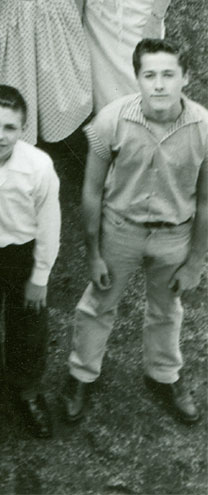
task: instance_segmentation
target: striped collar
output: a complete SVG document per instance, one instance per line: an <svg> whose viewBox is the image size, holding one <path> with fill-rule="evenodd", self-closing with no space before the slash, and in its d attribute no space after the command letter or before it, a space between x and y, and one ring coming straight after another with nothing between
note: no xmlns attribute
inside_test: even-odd
<svg viewBox="0 0 208 495"><path fill-rule="evenodd" d="M200 105L190 100L184 95L182 95L182 102L183 110L178 118L171 126L168 132L168 134L173 132L178 129L186 125L197 123L203 120L202 115L200 111ZM138 123L149 129L148 121L143 113L141 105L141 95L135 95L133 99L130 100L125 106L122 113L122 117L127 120Z"/></svg>

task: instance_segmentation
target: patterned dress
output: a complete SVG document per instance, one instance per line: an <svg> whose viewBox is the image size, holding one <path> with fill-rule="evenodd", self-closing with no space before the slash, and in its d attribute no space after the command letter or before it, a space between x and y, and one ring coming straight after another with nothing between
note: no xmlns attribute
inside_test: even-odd
<svg viewBox="0 0 208 495"><path fill-rule="evenodd" d="M153 4L153 0L86 0L84 20L85 28L91 56L93 86L94 102L94 107L97 112L106 104L119 97L132 93L138 92L138 85L134 73L132 63L132 55L136 45L142 38L143 29L151 13ZM164 33L164 24L161 20L160 32L161 38Z"/></svg>
<svg viewBox="0 0 208 495"><path fill-rule="evenodd" d="M36 145L38 134L44 141L56 142L65 138L75 131L87 117L90 113L92 108L92 93L89 55L83 29L77 8L74 0L0 0L0 83L14 86L19 89L27 101L29 110L27 128L24 134L24 140Z"/></svg>

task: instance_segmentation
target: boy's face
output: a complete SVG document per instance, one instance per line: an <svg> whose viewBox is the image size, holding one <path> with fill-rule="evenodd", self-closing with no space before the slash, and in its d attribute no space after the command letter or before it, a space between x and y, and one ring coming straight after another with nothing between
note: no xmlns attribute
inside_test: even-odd
<svg viewBox="0 0 208 495"><path fill-rule="evenodd" d="M14 111L10 108L0 106L0 165L4 164L7 159L9 158L13 151L13 149L17 141L21 136L23 128L22 122L23 116L21 110Z"/></svg>
<svg viewBox="0 0 208 495"><path fill-rule="evenodd" d="M189 83L187 74L183 74L182 68L178 63L178 56L164 52L158 52L156 53L148 53L141 56L141 67L137 78L142 97L143 104L146 109L154 112L167 111L169 112L180 104L182 88Z"/></svg>

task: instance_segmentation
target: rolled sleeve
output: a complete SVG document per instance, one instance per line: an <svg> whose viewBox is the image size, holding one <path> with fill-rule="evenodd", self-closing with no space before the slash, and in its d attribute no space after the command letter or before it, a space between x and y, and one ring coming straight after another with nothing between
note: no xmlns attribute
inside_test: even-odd
<svg viewBox="0 0 208 495"><path fill-rule="evenodd" d="M106 160L112 160L112 154L115 143L115 138L116 130L118 119L118 113L116 109L118 105L113 102L108 105L101 110L97 115L89 124L84 127L84 130L88 139L89 144L100 158Z"/></svg>
<svg viewBox="0 0 208 495"><path fill-rule="evenodd" d="M95 129L93 124L88 124L84 129L90 145L99 157L105 160L110 160L111 158L111 152L109 148L98 136Z"/></svg>

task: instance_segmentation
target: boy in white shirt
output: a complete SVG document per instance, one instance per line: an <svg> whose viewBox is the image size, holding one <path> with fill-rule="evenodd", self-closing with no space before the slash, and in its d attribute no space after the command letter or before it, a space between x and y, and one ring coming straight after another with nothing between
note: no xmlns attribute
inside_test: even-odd
<svg viewBox="0 0 208 495"><path fill-rule="evenodd" d="M17 392L25 418L35 434L40 437L49 437L51 433L51 422L44 397L40 391L40 384L44 369L46 356L47 334L47 312L46 303L48 278L58 253L60 229L59 181L53 167L53 163L48 155L31 145L20 140L26 122L27 112L27 107L24 99L17 89L4 85L0 85L0 305L4 300L5 320L5 368L8 385Z"/></svg>

